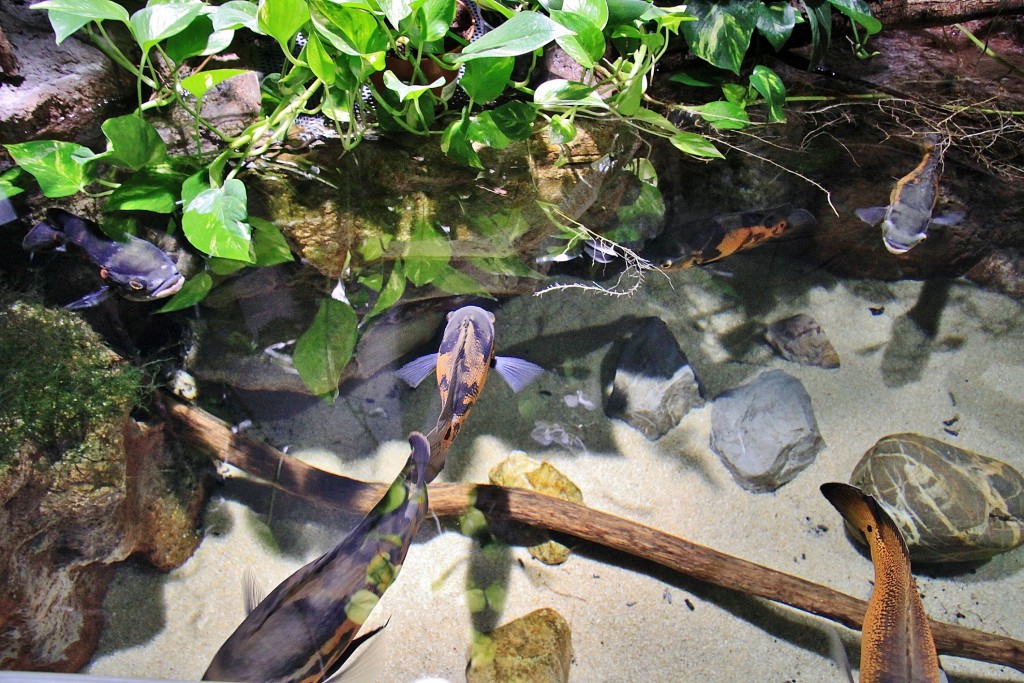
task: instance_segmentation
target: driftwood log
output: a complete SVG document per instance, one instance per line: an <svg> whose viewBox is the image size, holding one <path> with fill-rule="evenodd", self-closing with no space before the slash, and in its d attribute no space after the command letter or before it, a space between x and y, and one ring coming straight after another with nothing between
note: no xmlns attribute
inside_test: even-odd
<svg viewBox="0 0 1024 683"><path fill-rule="evenodd" d="M933 26L948 25L968 20L990 18L999 15L1018 14L1024 11L1024 0L868 0L873 16L881 22L884 28L917 28Z"/></svg>
<svg viewBox="0 0 1024 683"><path fill-rule="evenodd" d="M782 603L860 630L868 603L818 584L702 546L626 519L528 490L469 483L441 484L429 485L429 508L438 516L457 516L473 504L490 518L513 521L566 534L647 560L713 585ZM226 423L200 409L169 398L164 403L172 432L208 452L218 461L228 463L279 488L328 507L361 513L368 511L387 490L388 484L359 481L319 470L281 452L230 430ZM990 662L1024 671L1024 642L956 625L930 620L936 646L940 653Z"/></svg>

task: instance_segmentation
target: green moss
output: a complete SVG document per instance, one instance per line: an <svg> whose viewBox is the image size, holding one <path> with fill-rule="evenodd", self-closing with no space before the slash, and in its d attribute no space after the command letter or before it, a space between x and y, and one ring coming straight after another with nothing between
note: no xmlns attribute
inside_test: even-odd
<svg viewBox="0 0 1024 683"><path fill-rule="evenodd" d="M0 469L5 468L19 453L26 451L44 454L40 464L53 463L62 458L67 463L102 460L111 441L120 442L114 432L141 396L141 376L139 371L110 352L91 329L74 314L0 296Z"/></svg>

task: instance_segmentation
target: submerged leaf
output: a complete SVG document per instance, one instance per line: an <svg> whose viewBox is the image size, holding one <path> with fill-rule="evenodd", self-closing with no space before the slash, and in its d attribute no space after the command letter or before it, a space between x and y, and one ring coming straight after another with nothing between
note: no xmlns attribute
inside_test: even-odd
<svg viewBox="0 0 1024 683"><path fill-rule="evenodd" d="M338 386L344 368L350 359L356 343L358 322L356 314L349 305L326 296L322 301L311 327L297 340L293 356L294 366L307 388L314 394L332 402L337 395Z"/></svg>

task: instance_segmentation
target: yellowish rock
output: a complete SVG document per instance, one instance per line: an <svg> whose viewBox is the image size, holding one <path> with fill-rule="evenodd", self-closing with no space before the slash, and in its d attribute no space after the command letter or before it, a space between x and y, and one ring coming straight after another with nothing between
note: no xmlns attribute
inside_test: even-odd
<svg viewBox="0 0 1024 683"><path fill-rule="evenodd" d="M580 489L569 479L548 462L539 462L521 453L515 453L489 471L489 478L492 484L532 490L572 502L583 504L583 498ZM566 546L551 539L527 547L532 557L549 565L561 564L567 560L572 551Z"/></svg>
<svg viewBox="0 0 1024 683"><path fill-rule="evenodd" d="M475 649L476 654L467 671L467 683L566 683L569 678L569 671L572 660L571 629L563 617L553 609L543 608L495 629L487 636L490 640L489 647Z"/></svg>

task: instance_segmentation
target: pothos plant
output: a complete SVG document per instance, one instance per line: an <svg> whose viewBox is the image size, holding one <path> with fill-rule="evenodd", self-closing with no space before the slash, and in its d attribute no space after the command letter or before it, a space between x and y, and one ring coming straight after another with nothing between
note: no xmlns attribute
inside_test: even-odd
<svg viewBox="0 0 1024 683"><path fill-rule="evenodd" d="M834 8L872 35L880 29L863 0L731 1L693 0L685 6L660 7L647 0L477 0L493 29L482 24L460 33L452 28L458 11L472 6L453 0L233 0L218 5L208 0L150 0L133 14L112 0L45 0L31 7L47 12L58 43L80 31L136 78L136 111L102 123L107 148L99 153L69 141L41 140L5 145L18 167L0 177L0 196L17 194L21 170L34 177L44 195L53 198L85 193L103 202L102 228L114 236L135 230L132 216L145 211L181 228L189 242L207 257L206 266L162 310L177 310L201 301L218 277L244 267L277 264L292 258L285 239L273 225L249 214L244 172L249 161L279 146L299 115L318 115L330 122L345 149L358 144L371 126L418 135L438 135L442 151L458 162L482 169L478 147L502 148L543 128L555 145L573 140L578 118L614 119L669 140L684 153L705 158L722 157L714 143L696 131L680 131L647 95L658 62L680 32L693 53L728 75L715 81L723 96L685 107L716 130L751 126L750 108L763 109L762 122L784 121L785 87L775 72L758 64L739 81L744 56L756 32L780 49L798 23L809 22L816 57L828 42ZM240 34L256 34L278 48L280 68L262 79L263 112L241 133L230 137L202 116L203 99L213 88L244 70L207 67L209 56L227 51ZM299 340L293 358L310 390L331 398L359 333L359 317L344 297L325 299L309 330ZM149 120L150 112L174 105L194 119L197 152L172 156ZM588 75L579 81L552 79L531 87L531 75L543 48L555 43ZM404 289L405 275L387 279L368 277L362 281L381 292L364 321L397 300ZM457 282L447 270L413 265L414 284ZM442 233L422 234L424 260L447 260ZM213 151L202 151L203 136L219 141ZM677 74L671 78L695 84L693 76ZM655 180L647 172L642 180L653 187ZM474 24L484 16L473 10Z"/></svg>

